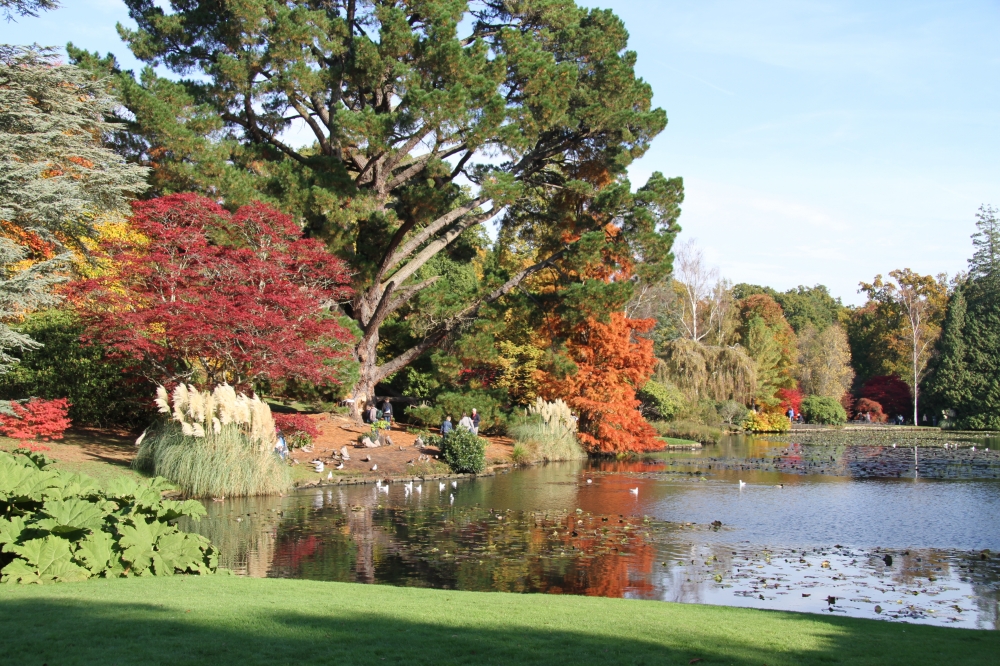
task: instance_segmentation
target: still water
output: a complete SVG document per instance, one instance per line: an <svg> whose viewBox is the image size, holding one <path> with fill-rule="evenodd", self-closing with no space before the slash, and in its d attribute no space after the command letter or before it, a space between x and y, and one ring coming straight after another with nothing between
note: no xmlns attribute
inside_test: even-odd
<svg viewBox="0 0 1000 666"><path fill-rule="evenodd" d="M858 454L857 447L798 446L734 438L698 452L677 452L642 461L550 464L476 480L403 484L315 488L284 497L208 502L209 517L188 527L209 536L222 552L223 565L245 575L380 583L455 589L586 594L843 614L989 629L1000 629L1000 481L993 478L932 479L860 476L847 459ZM786 461L822 461L788 471Z"/></svg>

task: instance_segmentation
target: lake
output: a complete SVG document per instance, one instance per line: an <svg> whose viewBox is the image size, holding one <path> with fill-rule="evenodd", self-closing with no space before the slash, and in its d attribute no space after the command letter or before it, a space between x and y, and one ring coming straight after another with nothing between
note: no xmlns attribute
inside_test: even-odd
<svg viewBox="0 0 1000 666"><path fill-rule="evenodd" d="M378 583L455 589L584 594L817 612L988 629L1000 628L1000 486L998 453L920 447L915 471L910 448L829 446L733 437L701 450L664 453L643 460L554 463L471 480L406 484L339 486L302 490L286 497L241 499L207 503L208 518L184 527L205 534L221 549L223 565L243 575Z"/></svg>

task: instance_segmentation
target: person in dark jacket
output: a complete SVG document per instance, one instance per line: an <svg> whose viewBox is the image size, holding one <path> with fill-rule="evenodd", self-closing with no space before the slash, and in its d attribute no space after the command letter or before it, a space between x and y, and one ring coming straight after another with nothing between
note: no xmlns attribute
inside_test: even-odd
<svg viewBox="0 0 1000 666"><path fill-rule="evenodd" d="M473 423L472 432L478 436L481 418L476 408L472 408L472 425Z"/></svg>
<svg viewBox="0 0 1000 666"><path fill-rule="evenodd" d="M450 415L445 418L444 422L440 425L440 432L442 437L446 436L453 431L453 426Z"/></svg>
<svg viewBox="0 0 1000 666"><path fill-rule="evenodd" d="M391 426L393 413L391 404L388 398L386 398L383 403L382 408L382 418L386 420Z"/></svg>

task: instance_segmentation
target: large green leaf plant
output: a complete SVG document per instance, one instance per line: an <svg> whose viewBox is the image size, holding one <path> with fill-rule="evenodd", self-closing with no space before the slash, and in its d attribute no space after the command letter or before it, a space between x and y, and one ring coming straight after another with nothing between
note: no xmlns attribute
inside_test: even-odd
<svg viewBox="0 0 1000 666"><path fill-rule="evenodd" d="M167 482L161 478L139 481L122 477L102 488L90 477L49 469L52 461L41 454L19 449L12 454L0 451L0 583L44 583L81 580L93 577L120 577L187 573L206 574L217 571L217 551L204 536L179 531L175 523L183 515L199 520L206 512L197 500L175 501L161 498Z"/></svg>

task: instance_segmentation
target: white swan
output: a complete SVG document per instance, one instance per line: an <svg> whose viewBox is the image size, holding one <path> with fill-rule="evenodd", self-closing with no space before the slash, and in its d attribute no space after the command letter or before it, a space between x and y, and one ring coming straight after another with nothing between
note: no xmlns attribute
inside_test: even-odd
<svg viewBox="0 0 1000 666"><path fill-rule="evenodd" d="M636 495L637 497L639 490L639 488L637 487L630 489L630 493Z"/></svg>
<svg viewBox="0 0 1000 666"><path fill-rule="evenodd" d="M443 492L445 490L446 484L443 482L439 482L439 492Z"/></svg>
<svg viewBox="0 0 1000 666"><path fill-rule="evenodd" d="M741 489L745 487L747 483L742 480L739 480L739 488Z"/></svg>

